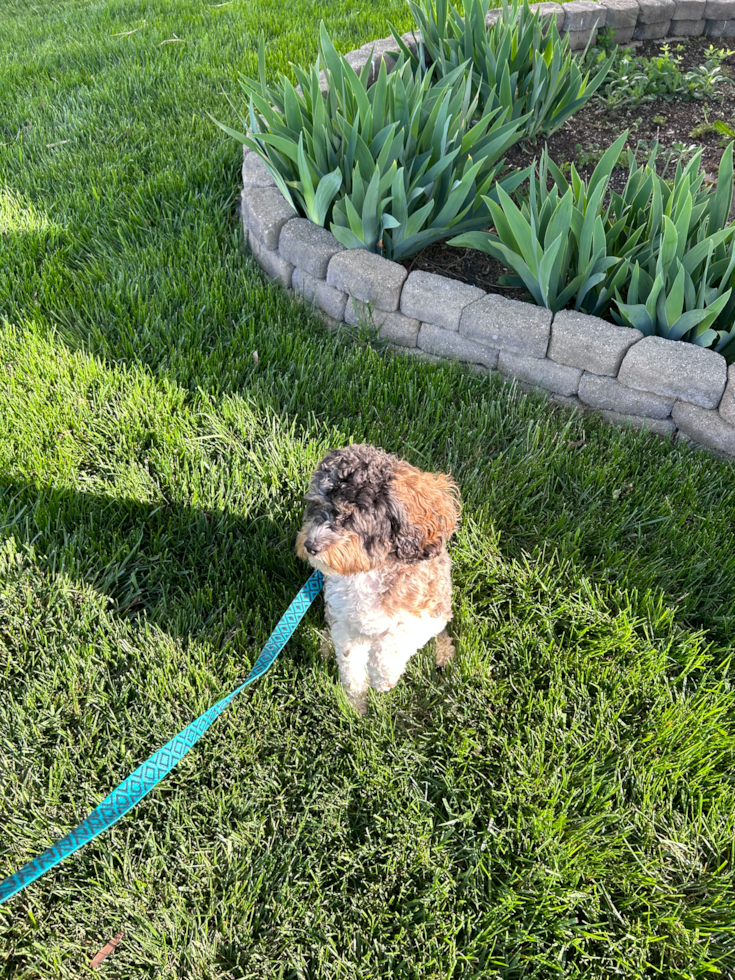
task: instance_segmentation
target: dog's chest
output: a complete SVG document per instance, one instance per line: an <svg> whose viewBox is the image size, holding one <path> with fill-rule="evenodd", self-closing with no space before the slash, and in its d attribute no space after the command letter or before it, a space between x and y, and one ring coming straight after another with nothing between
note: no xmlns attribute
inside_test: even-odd
<svg viewBox="0 0 735 980"><path fill-rule="evenodd" d="M379 572L365 572L350 576L330 575L326 576L324 586L325 602L328 620L349 623L354 631L368 635L381 633L389 629L395 620L386 614L382 606L382 597L385 592L386 584Z"/></svg>

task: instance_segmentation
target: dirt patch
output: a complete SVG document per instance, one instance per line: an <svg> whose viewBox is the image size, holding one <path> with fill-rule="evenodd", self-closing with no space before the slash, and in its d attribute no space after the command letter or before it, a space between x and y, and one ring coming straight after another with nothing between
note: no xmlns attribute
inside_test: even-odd
<svg viewBox="0 0 735 980"><path fill-rule="evenodd" d="M452 247L442 241L429 246L413 257L400 263L410 272L416 270L431 272L477 286L488 292L498 293L512 299L522 299L527 295L525 289L503 286L498 281L501 276L511 271L489 255L474 249Z"/></svg>
<svg viewBox="0 0 735 980"><path fill-rule="evenodd" d="M590 176L601 154L626 129L630 131L628 146L637 151L642 160L653 142L661 144L660 162L661 168L669 151L671 172L683 146L687 161L697 149L702 149L702 166L708 180L715 181L724 145L722 135L706 128L719 119L735 129L735 54L721 66L727 80L718 86L719 99L687 100L677 97L661 97L637 106L611 110L601 99L595 98L546 141L552 159L561 167L572 162L583 177ZM497 279L509 270L493 258L476 250L455 248L440 241L402 263L408 270L419 269L448 276L512 298L524 298L525 289L501 286ZM684 71L703 64L712 39L694 38L678 42L668 40L671 49L680 45L681 67ZM545 142L539 141L514 146L505 158L512 167L525 167L541 154ZM637 46L636 54L652 57L662 52L663 43L654 41ZM627 169L614 170L610 186L619 190L624 185ZM723 47L735 44L735 39L714 42Z"/></svg>

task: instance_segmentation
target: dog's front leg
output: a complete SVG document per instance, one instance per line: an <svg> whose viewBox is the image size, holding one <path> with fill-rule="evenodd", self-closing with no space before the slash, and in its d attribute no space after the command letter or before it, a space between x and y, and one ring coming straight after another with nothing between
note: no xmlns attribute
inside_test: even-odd
<svg viewBox="0 0 735 980"><path fill-rule="evenodd" d="M367 696L369 684L368 675L368 659L371 648L371 643L369 639L363 636L349 637L333 626L332 635L341 682L351 704L359 714L365 714L367 710Z"/></svg>
<svg viewBox="0 0 735 980"><path fill-rule="evenodd" d="M407 635L402 631L394 633L387 633L374 642L367 666L370 687L379 692L387 692L394 688L403 674L410 659L417 651L417 646L413 638Z"/></svg>

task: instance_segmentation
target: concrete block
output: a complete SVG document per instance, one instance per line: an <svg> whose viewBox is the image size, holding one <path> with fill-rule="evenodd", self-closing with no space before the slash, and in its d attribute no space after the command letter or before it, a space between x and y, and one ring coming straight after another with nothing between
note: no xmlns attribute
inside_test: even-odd
<svg viewBox="0 0 735 980"><path fill-rule="evenodd" d="M676 430L676 424L670 419L653 419L637 415L627 415L612 411L599 411L600 417L609 423L625 428L643 429L662 437L671 437Z"/></svg>
<svg viewBox="0 0 735 980"><path fill-rule="evenodd" d="M564 16L563 31L568 32L590 31L606 26L607 9L606 5L588 0L574 0L564 4Z"/></svg>
<svg viewBox="0 0 735 980"><path fill-rule="evenodd" d="M634 28L637 24L639 9L639 5L638 0L604 0L604 5L606 9L606 16L605 27L614 29L627 28ZM704 2L704 0L697 0L697 2Z"/></svg>
<svg viewBox="0 0 735 980"><path fill-rule="evenodd" d="M362 301L387 312L392 312L398 309L403 284L408 274L405 268L378 255L362 249L349 249L334 255L329 263L327 274L327 283L335 288L347 293Z"/></svg>
<svg viewBox="0 0 735 980"><path fill-rule="evenodd" d="M407 317L399 312L388 313L379 328L379 337L403 348L416 348L420 326L420 322L416 319Z"/></svg>
<svg viewBox="0 0 735 980"><path fill-rule="evenodd" d="M725 21L735 19L735 0L706 0L705 9L702 15L705 19L713 21Z"/></svg>
<svg viewBox="0 0 735 980"><path fill-rule="evenodd" d="M378 329L379 337L399 346L411 348L416 346L420 323L417 319L410 318L399 312L388 312L371 307L349 295L344 313L345 322L352 325L371 325Z"/></svg>
<svg viewBox="0 0 735 980"><path fill-rule="evenodd" d="M704 32L706 36L727 38L735 36L735 19L728 20L706 20Z"/></svg>
<svg viewBox="0 0 735 980"><path fill-rule="evenodd" d="M501 350L498 361L498 368L501 373L515 378L533 386L538 386L566 396L576 395L582 373L580 369L565 366L556 363L547 358L538 358Z"/></svg>
<svg viewBox="0 0 735 980"><path fill-rule="evenodd" d="M713 449L735 456L735 428L727 423L722 417L718 411L705 409L696 405L677 400L672 411L672 417L678 428L684 435Z"/></svg>
<svg viewBox="0 0 735 980"><path fill-rule="evenodd" d="M279 241L279 251L284 258L316 278L325 280L330 259L339 252L344 251L344 246L326 229L315 224L304 218L297 218L286 223L281 230Z"/></svg>
<svg viewBox="0 0 735 980"><path fill-rule="evenodd" d="M504 350L539 358L545 357L549 339L552 316L551 311L531 304L507 299L496 294L488 294L481 299L465 308L461 315L459 333L467 339L494 349Z"/></svg>
<svg viewBox="0 0 735 980"><path fill-rule="evenodd" d="M561 31L564 24L564 5L552 2L543 2L529 5L532 12L536 12L538 9L540 22L545 25L551 22L552 18L556 18L556 25L558 30ZM503 7L491 8L486 15L485 24L486 28L493 26L501 16Z"/></svg>
<svg viewBox="0 0 735 980"><path fill-rule="evenodd" d="M644 336L640 331L611 324L597 317L573 311L563 310L554 316L551 331L551 339L548 350L548 357L561 364L579 368L600 375L616 376L625 354L631 346Z"/></svg>
<svg viewBox="0 0 735 980"><path fill-rule="evenodd" d="M261 157L256 153L251 151L244 158L242 170L242 177L243 187L247 189L254 188L276 187L275 182Z"/></svg>
<svg viewBox="0 0 735 980"><path fill-rule="evenodd" d="M264 248L270 250L277 250L281 230L285 223L298 216L294 210L283 197L277 187L248 188L242 199L243 209L247 214L248 228L257 237Z"/></svg>
<svg viewBox="0 0 735 980"><path fill-rule="evenodd" d="M587 410L587 406L575 395L568 396L555 393L550 393L548 400L553 403L570 410L581 411Z"/></svg>
<svg viewBox="0 0 735 980"><path fill-rule="evenodd" d="M391 34L391 36L366 43L360 48L345 55L345 58L359 76L364 65L370 62L371 66L367 85L372 85L378 77L381 62L385 59L386 69L389 73L395 65L400 52L398 44Z"/></svg>
<svg viewBox="0 0 735 980"><path fill-rule="evenodd" d="M679 21L693 20L697 21L704 18L705 12L706 0L674 0L675 6L675 11L672 16L672 20Z"/></svg>
<svg viewBox="0 0 735 980"><path fill-rule="evenodd" d="M345 59L359 77L362 70L371 59L371 49L368 45L364 45L359 48L349 51L344 55Z"/></svg>
<svg viewBox="0 0 735 980"><path fill-rule="evenodd" d="M454 331L446 330L432 324L422 323L417 342L418 347L422 350L435 356L457 360L469 363L477 363L489 368L495 368L498 361L498 351L473 342L464 338Z"/></svg>
<svg viewBox="0 0 735 980"><path fill-rule="evenodd" d="M727 378L727 367L724 358L715 352L688 343L651 336L645 337L631 348L624 357L617 379L628 387L668 397L678 398L703 408L712 409L717 408L723 395Z"/></svg>
<svg viewBox="0 0 735 980"><path fill-rule="evenodd" d="M640 24L636 28L633 35L634 40L649 40L662 38L668 35L670 28L671 21L662 21L660 22Z"/></svg>
<svg viewBox="0 0 735 980"><path fill-rule="evenodd" d="M676 12L676 5L675 0L639 0L638 26L656 23L660 23L674 19Z"/></svg>
<svg viewBox="0 0 735 980"><path fill-rule="evenodd" d="M245 209L244 202L245 190L241 191L240 212L240 216L242 221L244 242L246 244L248 243L249 229L246 210Z"/></svg>
<svg viewBox="0 0 735 980"><path fill-rule="evenodd" d="M611 411L626 415L638 415L661 419L667 418L670 414L675 400L673 397L666 398L652 393L639 391L627 387L614 378L590 373L585 371L580 381L578 395L583 402L590 407L599 410Z"/></svg>
<svg viewBox="0 0 735 980"><path fill-rule="evenodd" d="M443 364L443 358L431 354L418 348L407 348L396 345L388 344L387 349L391 350L393 353L405 356L436 365Z"/></svg>
<svg viewBox="0 0 735 980"><path fill-rule="evenodd" d="M735 426L735 364L730 364L728 368L728 381L722 398L719 407L719 412L724 421L731 425Z"/></svg>
<svg viewBox="0 0 735 980"><path fill-rule="evenodd" d="M626 44L633 39L633 35L638 19L638 0L603 0L607 11L607 16L605 20L605 27L612 31L616 44Z"/></svg>
<svg viewBox="0 0 735 980"><path fill-rule="evenodd" d="M300 268L296 267L293 272L292 281L292 288L294 292L308 302L312 302L332 318L341 321L344 317L347 298L346 294L328 285L324 280L315 278Z"/></svg>
<svg viewBox="0 0 735 980"><path fill-rule="evenodd" d="M584 50L588 45L593 46L597 40L598 30L596 29L591 31L587 30L563 32L562 37L568 37L569 41L569 46L571 51L577 51Z"/></svg>
<svg viewBox="0 0 735 980"><path fill-rule="evenodd" d="M632 41L635 30L635 26L628 27L619 27L611 29L613 38L616 44L620 46L628 45Z"/></svg>
<svg viewBox="0 0 735 980"><path fill-rule="evenodd" d="M286 288L290 288L294 266L283 259L277 250L268 250L252 232L249 235L249 246L259 266L270 279L277 281Z"/></svg>
<svg viewBox="0 0 735 980"><path fill-rule="evenodd" d="M541 23L549 22L555 18L557 30L561 31L563 27L565 16L564 8L561 4L553 2L542 2L529 5L532 12L538 11Z"/></svg>
<svg viewBox="0 0 735 980"><path fill-rule="evenodd" d="M404 43L412 53L417 54L422 37L419 30L402 33L401 38Z"/></svg>
<svg viewBox="0 0 735 980"><path fill-rule="evenodd" d="M670 27L670 35L673 37L686 37L699 36L704 33L706 22L703 18L698 20L672 20Z"/></svg>
<svg viewBox="0 0 735 980"><path fill-rule="evenodd" d="M486 295L482 289L462 282L424 271L412 271L403 286L401 294L400 309L404 314L449 330L458 331L462 311L469 305Z"/></svg>

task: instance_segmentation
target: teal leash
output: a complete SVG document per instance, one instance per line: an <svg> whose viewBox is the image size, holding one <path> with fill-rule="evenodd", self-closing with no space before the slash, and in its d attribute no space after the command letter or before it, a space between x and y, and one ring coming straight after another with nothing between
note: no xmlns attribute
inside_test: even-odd
<svg viewBox="0 0 735 980"><path fill-rule="evenodd" d="M274 630L245 681L238 688L215 704L156 752L106 797L86 819L65 837L14 873L0 882L0 905L118 821L167 776L203 735L240 692L267 672L290 638L315 598L322 589L323 579L322 573L316 570L301 589Z"/></svg>

